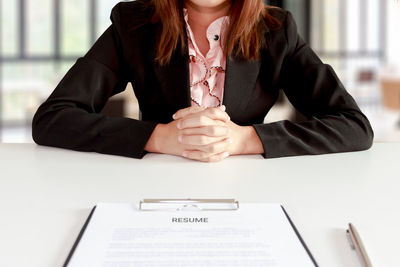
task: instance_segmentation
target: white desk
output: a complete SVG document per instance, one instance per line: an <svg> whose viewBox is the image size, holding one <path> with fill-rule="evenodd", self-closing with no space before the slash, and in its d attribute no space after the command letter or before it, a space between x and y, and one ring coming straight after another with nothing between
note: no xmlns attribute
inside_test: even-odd
<svg viewBox="0 0 400 267"><path fill-rule="evenodd" d="M200 163L173 156L150 154L141 160L90 153L84 153L27 144L0 144L0 266L11 267L61 267L93 205L99 202L136 202L144 198L235 198L242 202L271 202L282 203L287 210L320 266L360 266L356 254L350 250L345 234L345 227L350 220L357 226L373 261L383 267L400 266L399 250L400 226L400 144L376 144L369 151L316 156L307 156L266 160L259 156L245 156L231 157L220 163Z"/></svg>

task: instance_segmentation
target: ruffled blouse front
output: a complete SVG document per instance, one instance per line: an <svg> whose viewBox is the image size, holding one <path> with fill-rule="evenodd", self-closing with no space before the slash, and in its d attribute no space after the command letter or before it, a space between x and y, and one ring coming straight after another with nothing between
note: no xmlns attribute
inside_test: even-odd
<svg viewBox="0 0 400 267"><path fill-rule="evenodd" d="M204 57L200 51L197 45L192 31L188 22L188 13L186 8L183 9L188 39L188 46L190 62L189 64L190 72L190 86L192 105L195 105L207 107L217 107L222 105L224 89L226 61L222 48L224 44L224 34L229 23L229 17L227 16L220 17L212 22L207 29L206 34L210 45L210 49Z"/></svg>

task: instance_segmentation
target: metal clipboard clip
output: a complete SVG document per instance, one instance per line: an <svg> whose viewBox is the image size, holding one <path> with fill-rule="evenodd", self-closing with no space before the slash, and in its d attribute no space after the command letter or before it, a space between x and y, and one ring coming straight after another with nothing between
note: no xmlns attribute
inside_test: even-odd
<svg viewBox="0 0 400 267"><path fill-rule="evenodd" d="M233 211L239 209L239 202L234 199L144 199L139 202L139 210L142 211L191 211L195 210L200 211Z"/></svg>

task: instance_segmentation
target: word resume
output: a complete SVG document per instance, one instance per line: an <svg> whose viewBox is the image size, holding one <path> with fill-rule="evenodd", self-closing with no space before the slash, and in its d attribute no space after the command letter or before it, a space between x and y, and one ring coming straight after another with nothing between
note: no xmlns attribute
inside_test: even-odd
<svg viewBox="0 0 400 267"><path fill-rule="evenodd" d="M302 267L317 266L311 255L290 221L282 207L278 204L242 204L238 210L211 211L141 211L135 204L101 203L96 205L81 236L77 241L64 266L69 267L83 267L90 266L94 267L181 266L222 266L239 267L254 266L273 267Z"/></svg>

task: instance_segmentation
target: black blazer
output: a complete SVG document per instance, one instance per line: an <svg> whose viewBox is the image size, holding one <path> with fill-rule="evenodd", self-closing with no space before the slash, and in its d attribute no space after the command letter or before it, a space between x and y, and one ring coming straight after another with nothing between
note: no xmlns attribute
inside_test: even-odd
<svg viewBox="0 0 400 267"><path fill-rule="evenodd" d="M84 57L78 59L50 96L38 109L33 120L33 139L37 144L60 147L82 151L89 151L140 158L145 154L144 148L157 123L169 123L176 111L191 105L190 94L189 62L187 51L182 54L180 46L176 49L168 66L161 66L154 61L156 49L156 35L161 25L149 22L154 9L144 7L147 0L139 0L132 2L121 2L114 7L111 14L112 24L97 41ZM267 158L308 154L315 154L361 150L369 148L372 144L373 132L367 118L361 112L352 97L348 94L331 67L323 63L305 42L298 35L296 25L290 13L277 8L268 11L282 23L276 28L265 28L266 48L262 50L260 60L248 61L237 58L227 58L227 63L223 102L232 121L240 125L253 125L262 142L265 152L263 156ZM109 97L124 90L128 82L132 83L142 114L142 121L125 118L109 117L99 114ZM285 121L263 124L264 118L277 99L280 88L282 89L296 109L306 116L309 120L299 123Z"/></svg>

